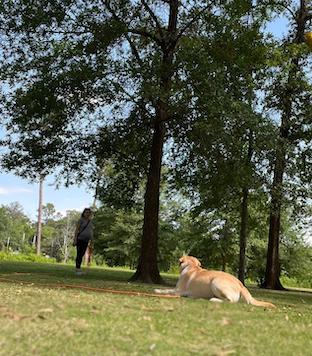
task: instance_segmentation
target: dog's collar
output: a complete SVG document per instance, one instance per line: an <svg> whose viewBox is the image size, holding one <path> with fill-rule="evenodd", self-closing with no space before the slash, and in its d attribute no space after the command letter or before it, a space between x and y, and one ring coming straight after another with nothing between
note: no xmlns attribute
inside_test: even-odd
<svg viewBox="0 0 312 356"><path fill-rule="evenodd" d="M181 273L185 273L189 270L190 266L191 265L187 264L184 266L183 267L183 262L180 266L181 270Z"/></svg>

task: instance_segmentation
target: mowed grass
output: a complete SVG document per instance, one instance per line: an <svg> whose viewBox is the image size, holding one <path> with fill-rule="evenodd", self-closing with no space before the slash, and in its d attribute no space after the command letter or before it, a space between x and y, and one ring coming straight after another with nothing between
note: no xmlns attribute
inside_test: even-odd
<svg viewBox="0 0 312 356"><path fill-rule="evenodd" d="M2 262L0 266L0 355L180 355L312 355L312 293L296 291L279 292L249 288L254 297L272 302L277 305L277 310L267 310L244 304L213 303L206 300L182 298L166 298L117 294L82 289L58 288L62 285L86 286L96 288L153 293L154 285L126 282L133 272L115 269L91 268L86 276L75 277L72 266L28 263ZM174 285L176 277L164 275L168 282Z"/></svg>

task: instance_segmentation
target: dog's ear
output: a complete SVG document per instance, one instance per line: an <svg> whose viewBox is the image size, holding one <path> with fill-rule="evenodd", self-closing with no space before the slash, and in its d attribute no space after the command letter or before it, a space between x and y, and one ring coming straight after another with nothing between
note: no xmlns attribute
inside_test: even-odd
<svg viewBox="0 0 312 356"><path fill-rule="evenodd" d="M192 261L193 261L194 265L200 267L201 266L201 262L195 257L191 257Z"/></svg>
<svg viewBox="0 0 312 356"><path fill-rule="evenodd" d="M184 258L182 256L179 260L179 264L182 264L184 260Z"/></svg>

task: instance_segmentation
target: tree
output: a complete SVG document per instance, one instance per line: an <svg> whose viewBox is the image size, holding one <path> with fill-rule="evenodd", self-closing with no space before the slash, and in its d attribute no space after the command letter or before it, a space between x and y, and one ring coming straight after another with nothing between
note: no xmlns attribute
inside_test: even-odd
<svg viewBox="0 0 312 356"><path fill-rule="evenodd" d="M174 181L180 181L181 188L193 194L197 212L204 211L217 211L224 216L226 211L240 211L240 243L239 276L243 283L245 271L245 251L248 222L248 202L249 190L263 190L264 186L266 169L264 163L272 149L271 142L276 132L270 120L260 111L256 109L259 105L259 101L256 96L266 79L267 52L263 37L259 31L263 19L257 19L250 25L245 20L238 23L235 29L241 36L237 36L229 23L233 36L226 47L222 41L211 44L214 51L210 53L206 50L206 56L198 59L204 62L190 73L189 85L193 86L195 93L204 92L209 95L199 97L194 110L194 123L183 129L179 126L180 131L175 137L177 144L174 149L175 158L173 168L177 177ZM222 89L218 88L218 98L210 92L213 80L222 85L227 79L227 88L222 97ZM231 56L220 56L220 51L228 52L233 51ZM208 69L207 79L203 79L206 69ZM210 68L212 62L214 67ZM233 18L233 22L238 20Z"/></svg>
<svg viewBox="0 0 312 356"><path fill-rule="evenodd" d="M10 115L9 130L19 134L17 142L16 135L12 136L10 155L5 157L4 164L22 174L28 174L23 167L31 165L34 171L44 173L61 164L69 180L73 172L79 180L83 174L83 167L94 162L92 141L89 136L95 132L94 124L98 123L100 108L112 104L116 107L111 111L124 120L134 107L139 107L149 121L149 158L145 194L143 232L141 250L137 271L133 278L157 283L161 281L157 265L159 190L163 147L166 137L166 127L175 115L175 108L179 108L180 117L184 107L176 95L176 89L185 74L179 71L176 55L183 38L206 21L216 24L223 18L214 14L214 3L182 3L178 0L160 1L155 4L149 1L132 2L131 1L87 1L83 3L76 1L55 1L31 3L4 1L1 8L2 47L6 56L2 62L2 79L16 85L11 86L5 108ZM93 125L88 128L86 114L87 112ZM222 9L228 12L228 3ZM205 15L205 20L200 19Z"/></svg>
<svg viewBox="0 0 312 356"><path fill-rule="evenodd" d="M135 66L113 60L115 55L109 53L114 46L119 51L126 45L129 60L132 54L140 68L142 78L147 78L147 71L153 63L148 63L152 56L144 62L144 50L151 49L154 54L156 71L153 69L157 83L151 83L157 94L153 97L148 93L149 103L154 113L152 123L152 144L150 150L150 160L145 199L145 215L143 227L142 250L137 273L134 278L157 282L161 281L156 260L159 198L159 186L163 144L165 136L165 122L169 117L168 108L173 70L174 53L179 39L195 19L185 24L178 31L177 24L180 1L174 0L169 2L161 2L161 10L169 10L168 21L166 27L161 17L157 18L156 14L147 2L133 3L126 1L105 1L100 5L95 1L88 1L83 4L75 1L55 2L31 4L4 2L1 8L2 34L5 38L3 43L8 57L18 59L8 68L4 59L2 79L15 81L18 77L19 87L8 102L6 108L14 111L11 127L18 127L19 131L23 130L19 143L5 162L7 166L21 162L24 168L29 153L38 158L37 166L41 166L45 171L64 160L64 149L71 158L66 163L74 161L79 175L81 173L74 158L77 151L70 143L68 128L71 117L76 117L86 109L94 109L94 102L110 103L115 95L126 95L131 81L135 90L138 86L136 78L138 71ZM128 84L122 80L123 74L115 71L122 65L128 66L127 71L135 70L134 78L128 78ZM117 76L120 81L114 81L114 69ZM38 133L42 142L37 145ZM25 40L24 50L19 45ZM56 154L59 148L63 155ZM27 154L20 154L18 148ZM38 153L33 147L39 148Z"/></svg>
<svg viewBox="0 0 312 356"><path fill-rule="evenodd" d="M67 211L65 217L59 219L55 225L56 233L54 240L58 249L61 258L63 263L67 263L70 256L73 238L79 214L77 211Z"/></svg>
<svg viewBox="0 0 312 356"><path fill-rule="evenodd" d="M139 213L132 209L123 210L121 209L114 209L101 207L96 212L94 219L94 223L96 227L94 243L95 259L101 262L106 261L104 262L110 266L130 266L132 269L136 267L139 251L141 231L142 222L143 218L142 213Z"/></svg>
<svg viewBox="0 0 312 356"><path fill-rule="evenodd" d="M29 251L29 245L32 240L34 234L34 230L33 225L30 220L23 211L23 209L19 203L16 202L9 205L2 205L0 208L0 215L1 219L0 230L0 247L2 250L15 251Z"/></svg>
<svg viewBox="0 0 312 356"><path fill-rule="evenodd" d="M292 12L295 29L291 42L284 45L281 54L281 59L284 64L280 64L281 72L276 74L271 93L268 98L269 105L280 113L281 119L279 130L279 137L276 144L276 149L274 163L274 175L270 193L271 197L270 224L267 254L267 259L265 280L263 284L264 287L274 289L282 289L283 287L279 279L280 273L279 248L279 239L283 202L285 199L285 175L288 173L290 180L295 180L295 175L291 174L288 168L292 156L296 150L301 150L300 145L306 153L305 141L309 143L311 123L311 105L310 101L311 89L311 85L304 70L303 64L308 51L302 51L302 46L299 45L305 42L304 36L306 23L312 19L312 15L306 4L306 1L302 0L296 14ZM290 59L285 61L285 57ZM306 169L304 174L308 173Z"/></svg>
<svg viewBox="0 0 312 356"><path fill-rule="evenodd" d="M141 250L137 270L131 280L140 280L157 283L162 282L159 272L157 262L158 227L160 182L163 148L166 130L165 125L170 117L170 104L171 94L170 94L174 72L173 66L174 62L174 56L180 37L184 34L184 30L178 30L178 16L180 4L177 0L168 1L169 7L169 11L167 25L164 29L160 24L155 14L144 0L143 3L156 25L155 38L156 42L160 48L160 53L162 57L159 64L159 96L153 103L155 111L155 115L149 166L146 188L144 206L143 236L142 237Z"/></svg>
<svg viewBox="0 0 312 356"><path fill-rule="evenodd" d="M42 219L45 224L49 223L49 221L51 221L55 220L57 214L56 211L54 204L50 203L46 203L48 204L42 206Z"/></svg>

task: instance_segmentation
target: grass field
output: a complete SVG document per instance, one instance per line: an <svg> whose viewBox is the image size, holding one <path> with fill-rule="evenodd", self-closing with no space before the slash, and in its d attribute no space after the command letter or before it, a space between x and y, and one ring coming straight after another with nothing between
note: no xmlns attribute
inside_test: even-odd
<svg viewBox="0 0 312 356"><path fill-rule="evenodd" d="M93 268L84 276L75 277L72 266L9 262L0 262L0 355L172 355L308 355L312 355L312 291L296 291L278 292L249 288L255 297L276 303L277 310L267 310L244 304L212 303L206 300L181 298L164 298L142 295L113 294L108 292L101 292L98 288L153 293L154 285L127 283L128 278L132 275L131 271L112 269ZM164 276L170 284L175 284L175 278L171 276ZM92 287L98 290L87 290L82 287ZM80 286L72 289L63 285Z"/></svg>

